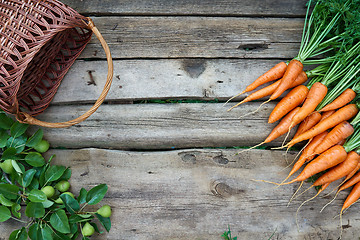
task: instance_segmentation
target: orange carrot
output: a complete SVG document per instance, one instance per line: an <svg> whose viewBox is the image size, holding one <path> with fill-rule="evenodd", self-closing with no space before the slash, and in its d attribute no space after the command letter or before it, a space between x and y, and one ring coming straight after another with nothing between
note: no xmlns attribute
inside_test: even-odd
<svg viewBox="0 0 360 240"><path fill-rule="evenodd" d="M325 132L321 133L308 141L312 140L311 141L310 144L307 146L308 148L304 157L306 158L306 162L308 162L312 160L316 155L314 152L314 151L319 144L325 139L328 134L328 131L323 131Z"/></svg>
<svg viewBox="0 0 360 240"><path fill-rule="evenodd" d="M349 173L346 177L344 181L345 182L354 176L360 168L360 159L359 162L356 168L354 169L353 170L353 171Z"/></svg>
<svg viewBox="0 0 360 240"><path fill-rule="evenodd" d="M322 112L326 111L335 110L344 106L348 103L352 101L356 96L356 92L353 90L349 88L348 88L339 96L332 102L327 105L320 110L318 111Z"/></svg>
<svg viewBox="0 0 360 240"><path fill-rule="evenodd" d="M360 172L357 173L341 186L338 191L339 192L348 188L354 185L359 182L360 182Z"/></svg>
<svg viewBox="0 0 360 240"><path fill-rule="evenodd" d="M354 129L352 125L346 121L342 122L332 129L320 145L318 145L314 151L315 154L319 154L323 152L332 146L352 135L354 131Z"/></svg>
<svg viewBox="0 0 360 240"><path fill-rule="evenodd" d="M357 161L359 161L356 167L346 176L345 180L340 183L338 187L340 187L339 188L335 195L333 199L322 208L320 212L321 212L330 204L335 200L340 191L341 191L352 186L358 182L360 181L360 175L359 173L359 178L355 177L352 179L352 178L355 174L360 168L360 159ZM351 180L349 180L350 178Z"/></svg>
<svg viewBox="0 0 360 240"><path fill-rule="evenodd" d="M253 90L265 83L276 80L282 77L283 77L284 74L287 68L287 66L285 62L281 62L277 64L265 73L259 77L252 83L248 86L246 88L244 91L244 92L248 92Z"/></svg>
<svg viewBox="0 0 360 240"><path fill-rule="evenodd" d="M320 187L322 188L318 190L320 191L318 192L321 192L325 190L331 183L332 182L327 182L329 183L326 183Z"/></svg>
<svg viewBox="0 0 360 240"><path fill-rule="evenodd" d="M227 102L228 102L236 97L237 97L244 93L249 92L266 83L272 81L276 80L282 77L283 77L284 74L287 68L287 64L284 62L280 62L273 67L255 80L254 82L247 86L245 90L238 94L230 98Z"/></svg>
<svg viewBox="0 0 360 240"><path fill-rule="evenodd" d="M340 141L336 144L339 145L344 145L344 144L346 141L346 139L344 139Z"/></svg>
<svg viewBox="0 0 360 240"><path fill-rule="evenodd" d="M279 85L275 92L271 95L270 100L274 100L279 97L282 93L288 89L297 77L303 70L303 64L299 61L294 59L292 60L291 60L287 67L285 72Z"/></svg>
<svg viewBox="0 0 360 240"><path fill-rule="evenodd" d="M301 168L306 161L309 161L313 159L315 155L313 154L313 150L315 149L317 145L321 143L322 140L326 137L327 133L327 131L324 132L311 139L307 145L304 149L301 155L297 161L294 165L292 169L289 174L284 181L285 181L297 171Z"/></svg>
<svg viewBox="0 0 360 240"><path fill-rule="evenodd" d="M272 84L257 91L252 93L242 101L231 108L234 108L244 103L256 100L270 95L275 91L279 84L280 84L281 80L278 80ZM291 88L295 87L306 82L308 78L305 72L303 71L302 71L290 87Z"/></svg>
<svg viewBox="0 0 360 240"><path fill-rule="evenodd" d="M309 91L307 87L303 85L299 85L288 93L275 107L271 113L269 117L268 123L273 123L277 121L293 109L302 103L306 97Z"/></svg>
<svg viewBox="0 0 360 240"><path fill-rule="evenodd" d="M356 105L354 104L349 104L340 109L330 116L324 120L319 122L319 123L307 131L292 139L285 147L290 147L297 143L311 138L331 128L336 126L338 124L343 121L347 121L353 117L358 113L358 109Z"/></svg>
<svg viewBox="0 0 360 240"><path fill-rule="evenodd" d="M345 160L347 156L347 154L345 150L342 146L338 145L336 145L331 148L320 155L315 159L308 164L307 165L299 175L298 177L289 182L283 184L289 184L294 182L303 181L312 176L318 173L328 169L337 165Z"/></svg>
<svg viewBox="0 0 360 240"><path fill-rule="evenodd" d="M300 110L294 117L292 121L292 123L294 126L298 124L314 111L317 106L323 99L326 96L327 92L327 87L321 83L317 82L312 85L312 86L306 97L306 99L303 105Z"/></svg>
<svg viewBox="0 0 360 240"><path fill-rule="evenodd" d="M299 111L300 107L298 107L294 109L284 117L272 131L265 140L264 143L268 143L279 137L284 134L289 130L291 120L295 114Z"/></svg>
<svg viewBox="0 0 360 240"><path fill-rule="evenodd" d="M351 192L350 192L343 205L341 211L341 213L347 208L351 206L354 203L360 198L360 183L357 183L353 188Z"/></svg>
<svg viewBox="0 0 360 240"><path fill-rule="evenodd" d="M309 115L309 116L305 118L299 126L296 133L295 133L294 137L296 137L302 133L308 130L320 121L322 117L320 113L318 112L313 112L313 113Z"/></svg>
<svg viewBox="0 0 360 240"><path fill-rule="evenodd" d="M342 162L330 170L325 173L316 180L313 184L313 186L317 186L322 185L328 183L330 183L348 175L352 170L356 168L359 162L360 158L360 157L356 152L352 151L347 154L346 160Z"/></svg>
<svg viewBox="0 0 360 240"><path fill-rule="evenodd" d="M320 121L322 121L329 117L330 116L337 111L333 110L332 110L330 111L322 112L322 117Z"/></svg>

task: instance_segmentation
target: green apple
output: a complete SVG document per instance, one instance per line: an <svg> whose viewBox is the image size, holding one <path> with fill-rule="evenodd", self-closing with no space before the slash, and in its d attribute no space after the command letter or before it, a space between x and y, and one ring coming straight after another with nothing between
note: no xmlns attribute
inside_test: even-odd
<svg viewBox="0 0 360 240"><path fill-rule="evenodd" d="M97 210L97 213L103 217L110 217L112 213L111 208L109 205L105 205L103 206Z"/></svg>
<svg viewBox="0 0 360 240"><path fill-rule="evenodd" d="M41 140L38 144L34 146L34 149L39 152L42 153L46 152L49 148L49 142L43 139L44 140Z"/></svg>
<svg viewBox="0 0 360 240"><path fill-rule="evenodd" d="M47 198L51 198L55 193L55 189L51 186L46 186L42 188L41 191L44 192L47 197Z"/></svg>
<svg viewBox="0 0 360 240"><path fill-rule="evenodd" d="M60 198L57 198L54 202L59 204L63 204L63 200L59 197ZM75 197L73 193L69 192L65 192L62 194L66 194L69 195L75 199Z"/></svg>
<svg viewBox="0 0 360 240"><path fill-rule="evenodd" d="M95 230L95 228L88 222L86 222L82 229L82 233L84 237L88 237L94 234Z"/></svg>
<svg viewBox="0 0 360 240"><path fill-rule="evenodd" d="M61 192L66 192L70 187L70 183L67 181L63 180L59 182L55 185L55 188L59 190Z"/></svg>
<svg viewBox="0 0 360 240"><path fill-rule="evenodd" d="M8 160L3 161L5 162L0 163L0 166L3 171L4 172L8 174L11 174L14 170L12 163L12 160L8 159Z"/></svg>

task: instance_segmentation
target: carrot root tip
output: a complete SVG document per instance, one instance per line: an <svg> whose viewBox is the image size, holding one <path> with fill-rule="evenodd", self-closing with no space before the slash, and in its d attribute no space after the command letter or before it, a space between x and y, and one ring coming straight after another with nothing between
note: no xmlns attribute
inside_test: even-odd
<svg viewBox="0 0 360 240"><path fill-rule="evenodd" d="M261 142L263 143L260 143L247 149L245 149L237 153L236 155L238 155L244 152L249 151L264 144L266 142Z"/></svg>
<svg viewBox="0 0 360 240"><path fill-rule="evenodd" d="M329 202L323 206L323 207L320 211L320 213L329 205L335 200L339 192L337 192L333 199Z"/></svg>
<svg viewBox="0 0 360 240"><path fill-rule="evenodd" d="M279 146L281 147L276 147L270 148L273 150L277 150L285 148L287 146Z"/></svg>
<svg viewBox="0 0 360 240"><path fill-rule="evenodd" d="M261 182L268 183L280 186L280 184L275 182L265 180L251 179L253 181L257 182Z"/></svg>
<svg viewBox="0 0 360 240"><path fill-rule="evenodd" d="M272 100L270 100L270 99L266 101L261 104L260 105L256 110L248 113L244 115L239 117L239 119L243 118L244 117L255 113L259 111L262 106ZM228 110L228 111L232 109L236 106L240 105L242 102L238 104Z"/></svg>
<svg viewBox="0 0 360 240"><path fill-rule="evenodd" d="M303 184L303 180L295 192L290 199L287 205L288 208L293 199L295 199L295 197L298 192L301 188Z"/></svg>
<svg viewBox="0 0 360 240"><path fill-rule="evenodd" d="M246 92L245 90L240 93L232 97L225 102L223 106L224 106L232 100L237 97L241 95Z"/></svg>

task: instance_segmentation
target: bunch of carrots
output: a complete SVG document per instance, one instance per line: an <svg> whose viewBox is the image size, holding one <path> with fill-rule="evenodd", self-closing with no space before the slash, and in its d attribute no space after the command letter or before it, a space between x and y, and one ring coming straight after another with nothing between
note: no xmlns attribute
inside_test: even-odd
<svg viewBox="0 0 360 240"><path fill-rule="evenodd" d="M285 97L280 100L274 108L269 117L268 123L280 121L266 139L256 147L264 143L268 143L281 136L287 134L282 148L289 148L295 144L306 141L306 145L302 150L299 158L284 181L277 185L283 185L298 182L303 182L313 176L321 174L311 187L320 186L319 191L312 199L316 197L334 181L344 178L337 190L336 197L340 191L354 186L344 203L339 216L348 208L360 198L360 141L360 103L358 95L360 89L360 0L319 0L314 2L309 0L302 37L298 55L289 62L280 62L258 78L243 91L239 94L231 98L228 102L246 92L254 91L242 101L229 109L230 110L244 103L270 96L268 100L261 105L279 98L285 91L290 90ZM297 125L297 130L293 138L285 144L289 131ZM304 167L298 176L290 181L286 181L302 167ZM262 85L273 81L273 83L259 90L253 91ZM304 71L304 65L310 66L317 65L310 70Z"/></svg>

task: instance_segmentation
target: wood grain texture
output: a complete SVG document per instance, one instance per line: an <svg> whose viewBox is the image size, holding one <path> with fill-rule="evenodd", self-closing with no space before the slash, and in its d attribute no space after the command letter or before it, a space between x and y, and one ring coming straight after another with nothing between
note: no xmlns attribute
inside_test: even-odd
<svg viewBox="0 0 360 240"><path fill-rule="evenodd" d="M112 87L107 97L109 101L125 101L156 99L197 99L208 100L213 99L226 100L242 91L253 81L258 77L280 61L281 60L247 59L155 59L153 60L118 60L114 61L114 75ZM58 104L94 102L100 94L106 81L107 70L105 61L87 61L79 60L73 66L63 80L58 91L53 99L52 104ZM95 83L91 85L89 73L90 71ZM235 100L242 99L249 94L244 94Z"/></svg>
<svg viewBox="0 0 360 240"><path fill-rule="evenodd" d="M183 16L179 17L93 17L94 22L108 44L114 58L212 58L292 58L296 56L300 43L303 22L303 18L252 18L200 17L194 17ZM105 54L97 39L92 39L80 57L85 58L105 58Z"/></svg>
<svg viewBox="0 0 360 240"><path fill-rule="evenodd" d="M179 104L117 104L103 105L89 118L85 121L72 127L63 129L47 129L44 134L53 147L64 147L71 148L94 147L124 149L162 149L204 147L218 147L251 146L262 142L272 130L275 124L267 124L268 117L275 104L270 103L266 105L256 114L239 119L239 117L257 109L260 103L251 103L227 112L227 107L223 107L223 104L183 103ZM58 122L72 119L84 112L90 106L82 105L74 106L52 106L38 118L50 122ZM279 138L269 145L280 146L283 138Z"/></svg>
<svg viewBox="0 0 360 240"><path fill-rule="evenodd" d="M87 15L91 14L106 15L203 15L212 16L220 15L243 16L301 16L305 15L305 0L293 0L283 1L277 0L273 1L253 0L219 0L215 1L209 0L199 0L195 1L187 0L153 0L149 1L133 0L82 0L78 1L68 0L63 0L63 2L80 12Z"/></svg>
<svg viewBox="0 0 360 240"><path fill-rule="evenodd" d="M247 104L230 112L220 104L209 103L179 104L128 104L135 100L160 99L227 99L242 90L258 76L282 59L290 59L296 56L300 43L306 1L252 0L153 0L149 1L133 0L61 0L80 12L92 18L109 45L115 61L114 83L105 103L85 122L66 129L44 129L44 138L50 141L51 146L69 150L53 149L46 155L57 154L54 163L72 167L71 190L76 193L83 187L90 188L101 183L109 184L109 191L102 204L109 204L114 209L111 233L93 239L152 240L219 240L222 233L230 226L234 236L239 239L270 239L286 240L337 239L340 231L338 219L332 219L339 211L348 191L343 192L322 214L318 212L332 197L318 198L302 208L299 215L300 230L296 228L295 213L300 203L316 194L313 189L302 195L287 208L288 201L297 188L297 184L276 188L268 184L252 181L252 179L263 179L279 182L288 174L286 159L292 161L296 153L292 151L286 155L282 151L254 150L235 155L239 150L220 149L224 147L251 146L263 141L276 124L267 124L267 119L275 103L266 104L258 113L239 120L239 117L256 109L260 103ZM52 122L71 120L85 112L100 94L106 77L105 55L98 41L94 38L64 79L51 107L38 118ZM357 239L360 225L358 214L359 206L355 205L344 216L344 239ZM19 224L11 220L0 225L0 239L6 239ZM270 146L279 146L283 141L281 137ZM93 76L96 84L90 83L89 70Z"/></svg>
<svg viewBox="0 0 360 240"><path fill-rule="evenodd" d="M339 219L332 219L339 211L348 191L344 191L323 213L319 213L322 206L328 202L330 198L319 198L303 206L298 217L300 228L298 233L295 221L295 212L301 203L315 194L315 190L311 190L296 199L287 207L288 200L297 188L297 184L274 188L273 185L253 181L250 179L265 179L280 182L286 175L288 171L282 169L287 165L283 152L256 150L237 155L235 151L216 149L203 150L189 149L178 151L146 152L117 151L94 149L84 149L80 150L52 150L51 153L56 155L53 163L72 166L71 192L78 193L81 187L89 189L100 183L108 183L109 189L103 204L109 204L113 209L112 220L113 224L111 232L105 236L101 236L93 239L156 240L174 239L181 240L195 239L202 240L219 240L221 235L230 224L233 235L243 239L267 239L275 232L273 239L285 240L322 239L336 239L339 235ZM344 216L344 225L349 224L344 232L343 239L357 239L360 223L358 216L359 205L355 205ZM0 225L0 236L6 237L14 225ZM294 158L295 153L291 152L287 155L289 162ZM308 187L310 183L306 183L304 187ZM89 212L96 209L88 208Z"/></svg>

